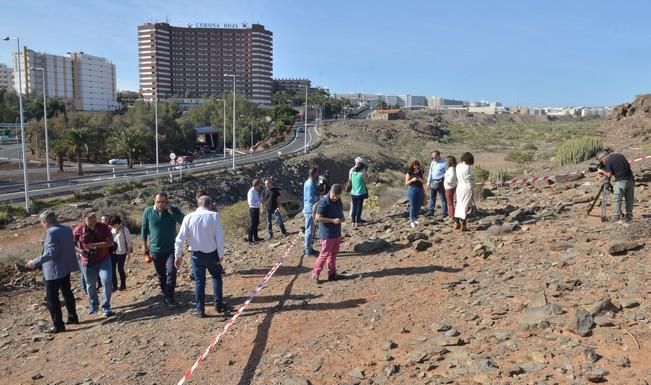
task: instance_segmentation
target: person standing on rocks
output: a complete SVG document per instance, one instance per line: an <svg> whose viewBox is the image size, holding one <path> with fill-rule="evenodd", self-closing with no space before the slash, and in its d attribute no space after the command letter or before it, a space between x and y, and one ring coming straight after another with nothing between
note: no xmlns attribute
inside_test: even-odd
<svg viewBox="0 0 651 385"><path fill-rule="evenodd" d="M111 231L108 225L97 221L96 213L90 209L84 216L85 223L78 225L73 232L74 237L77 247L77 251L81 254L82 264L82 271L86 279L86 284L89 301L89 306L88 313L92 314L98 311L99 305L98 295L96 287L98 276L102 283L103 288L102 293L102 301L101 305L104 316L108 317L113 315L110 304L112 292L112 268L110 254L110 249L114 243Z"/></svg>
<svg viewBox="0 0 651 385"><path fill-rule="evenodd" d="M596 171L608 178L615 177L615 182L613 188L612 208L613 206L612 219L614 221L624 220L629 223L633 217L633 212L634 190L635 185L634 178L630 165L625 156L619 153L610 153L607 151L600 151L597 155L597 160L605 166L601 169ZM621 206L622 200L625 200L625 206L626 214L622 216Z"/></svg>
<svg viewBox="0 0 651 385"><path fill-rule="evenodd" d="M70 228L59 223L55 213L51 211L44 211L39 217L41 223L47 232L43 245L43 254L36 258L26 263L25 267L32 269L42 267L46 290L46 300L53 324L46 332L51 333L57 333L65 331L59 296L61 290L68 314L67 324L78 324L79 320L76 311L75 298L71 289L70 274L75 271L79 270L75 249L73 232Z"/></svg>
<svg viewBox="0 0 651 385"><path fill-rule="evenodd" d="M466 223L466 219L468 211L471 207L472 203L472 181L473 177L470 168L474 163L474 158L472 154L468 152L466 152L461 155L460 162L456 167L457 186L455 193L456 203L454 215L455 223L454 228L463 231L468 231Z"/></svg>
<svg viewBox="0 0 651 385"><path fill-rule="evenodd" d="M438 193L440 198L440 202L442 213L442 219L446 218L448 214L447 200L445 195L444 180L446 169L446 161L441 158L440 151L436 150L431 153L432 161L429 168L427 180L427 190L430 194L428 210L426 216L433 216L436 205L436 198Z"/></svg>
<svg viewBox="0 0 651 385"><path fill-rule="evenodd" d="M354 166L349 169L348 178L349 183L352 183L352 174L355 170L357 168L362 164L364 164L368 166L362 157L359 156L355 158L354 163L355 161ZM353 208L352 203L350 209L350 214L352 220L353 214ZM367 166L364 170L364 173L368 176L367 170ZM346 192L351 192L347 188ZM352 184L350 187L352 188ZM362 222L366 222L364 221L362 220Z"/></svg>
<svg viewBox="0 0 651 385"><path fill-rule="evenodd" d="M250 244L254 244L263 239L258 236L258 230L260 215L260 209L261 201L260 194L261 182L257 179L253 179L252 186L249 190L247 194L247 201L249 206L250 222L247 239Z"/></svg>
<svg viewBox="0 0 651 385"><path fill-rule="evenodd" d="M317 282L325 264L327 264L328 274L328 281L332 281L342 278L336 272L336 258L339 251L341 240L341 224L345 221L341 199L342 188L340 184L333 184L328 194L322 197L318 204L315 221L319 223L319 234L321 241L321 250L312 270L312 278Z"/></svg>
<svg viewBox="0 0 651 385"><path fill-rule="evenodd" d="M170 204L167 194L160 192L155 195L154 206L147 207L143 212L141 234L145 254L152 257L163 297L163 302L169 306L176 306L175 293L177 270L174 263L174 242L176 234L176 225L182 223L184 216L180 209Z"/></svg>
<svg viewBox="0 0 651 385"><path fill-rule="evenodd" d="M420 223L417 220L419 212L424 200L424 185L425 183L423 177L424 173L418 160L412 160L405 175L405 184L407 187L407 195L409 202L409 225L413 228Z"/></svg>
<svg viewBox="0 0 651 385"><path fill-rule="evenodd" d="M265 188L262 192L262 200L265 210L265 215L267 223L267 228L270 240L273 236L272 222L275 218L276 223L280 229L280 230L283 235L288 235L284 225L281 213L280 213L278 200L280 196L280 189L276 187L273 187L272 180L268 178L264 181Z"/></svg>
<svg viewBox="0 0 651 385"><path fill-rule="evenodd" d="M198 208L184 218L175 241L175 268L179 268L182 261L183 245L187 241L191 250L192 275L195 281L195 296L196 306L191 314L200 318L205 317L205 295L206 269L211 273L214 297L214 305L217 312L223 314L226 310L226 305L223 301L222 286L222 278L223 268L220 262L224 255L225 250L223 229L221 223L219 214L211 209L215 203L211 197L205 195L197 198Z"/></svg>
<svg viewBox="0 0 651 385"><path fill-rule="evenodd" d="M304 245L305 255L312 257L318 256L318 253L312 248L315 225L315 221L312 212L313 207L319 200L319 189L318 185L319 171L317 167L312 167L309 172L309 177L304 184L303 193L304 208L303 213L305 220Z"/></svg>
<svg viewBox="0 0 651 385"><path fill-rule="evenodd" d="M445 193L447 204L447 211L449 219L452 220L454 219L455 206L454 202L457 183L456 170L455 171L457 163L455 156L448 156L446 159L446 170L443 184L445 189Z"/></svg>
<svg viewBox="0 0 651 385"><path fill-rule="evenodd" d="M122 224L121 216L116 215L109 218L109 223L115 246L115 250L112 254L112 274L113 292L126 290L126 278L125 265L128 254L133 253L132 242L132 237L128 228ZM120 285L118 288L118 272L120 279Z"/></svg>
<svg viewBox="0 0 651 385"><path fill-rule="evenodd" d="M356 160L356 165L350 174L351 193L352 209L351 215L353 227L357 227L362 225L362 213L364 200L368 197L368 191L367 187L368 179L367 167L362 158L358 157Z"/></svg>

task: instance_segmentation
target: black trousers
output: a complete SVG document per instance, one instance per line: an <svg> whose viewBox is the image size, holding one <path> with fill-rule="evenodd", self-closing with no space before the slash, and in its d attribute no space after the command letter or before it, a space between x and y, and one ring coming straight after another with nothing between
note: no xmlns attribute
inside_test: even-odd
<svg viewBox="0 0 651 385"><path fill-rule="evenodd" d="M112 277L113 291L118 290L118 278L116 272L116 268L119 273L121 284L119 287L120 291L126 289L126 279L125 264L127 255L125 254L121 255L117 254L112 254L111 256L113 276Z"/></svg>
<svg viewBox="0 0 651 385"><path fill-rule="evenodd" d="M260 239L258 236L258 230L260 215L260 208L249 208L250 220L250 225L247 238L249 242L256 241Z"/></svg>
<svg viewBox="0 0 651 385"><path fill-rule="evenodd" d="M45 281L46 287L46 302L55 328L63 328L65 327L62 316L61 305L59 298L59 290L62 293L67 311L69 320L78 319L76 312L76 308L74 295L71 289L70 274L69 274L64 277L59 279Z"/></svg>

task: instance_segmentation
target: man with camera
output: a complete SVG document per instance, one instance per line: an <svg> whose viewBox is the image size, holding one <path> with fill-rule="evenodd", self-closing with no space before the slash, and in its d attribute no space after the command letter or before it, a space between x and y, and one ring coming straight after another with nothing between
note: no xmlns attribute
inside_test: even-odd
<svg viewBox="0 0 651 385"><path fill-rule="evenodd" d="M610 153L604 150L599 152L596 158L603 166L596 171L607 178L615 177L615 182L613 188L613 211L612 215L613 221L617 221L623 219L628 222L632 220L633 214L634 186L635 186L634 177L629 163L623 154L615 153ZM621 207L622 199L626 200L625 201L626 216L622 216Z"/></svg>

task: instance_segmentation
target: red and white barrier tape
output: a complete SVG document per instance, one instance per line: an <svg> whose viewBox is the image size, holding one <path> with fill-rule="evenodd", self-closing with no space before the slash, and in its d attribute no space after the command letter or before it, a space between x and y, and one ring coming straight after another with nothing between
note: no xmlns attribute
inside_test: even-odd
<svg viewBox="0 0 651 385"><path fill-rule="evenodd" d="M556 178L558 177L576 175L585 175L585 171L577 171L569 173L554 175L542 176L519 178L515 178L508 180L503 180L499 182L493 182L479 183L485 185L490 185L503 186L507 185L528 184L532 184L536 182L543 181L551 180L555 182ZM642 161L642 160L651 159L651 155L642 157L629 161L629 164L631 164Z"/></svg>
<svg viewBox="0 0 651 385"><path fill-rule="evenodd" d="M192 366L179 381L176 385L183 385L197 368L200 363L204 361L209 353L217 344L249 305L254 300L257 295L266 285L271 278L283 263L296 243L299 237L295 237L288 248L283 255L277 260L273 266L253 290L247 299L239 308L230 320L226 323L221 331L203 353L198 358Z"/></svg>

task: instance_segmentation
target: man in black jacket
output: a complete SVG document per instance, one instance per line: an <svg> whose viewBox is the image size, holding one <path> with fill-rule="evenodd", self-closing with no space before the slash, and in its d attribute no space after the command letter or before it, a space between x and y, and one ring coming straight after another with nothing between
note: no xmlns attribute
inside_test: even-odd
<svg viewBox="0 0 651 385"><path fill-rule="evenodd" d="M265 187L262 193L262 201L265 208L265 212L266 216L268 233L270 239L273 238L272 219L274 218L283 235L288 235L284 225L281 214L279 210L278 199L280 195L280 189L272 186L272 182L269 178L264 181Z"/></svg>

